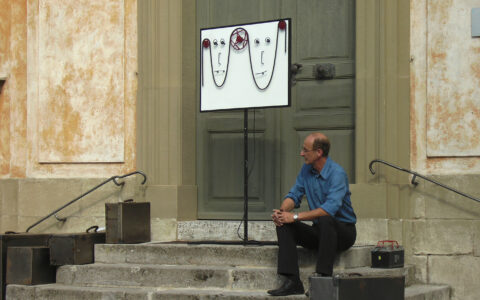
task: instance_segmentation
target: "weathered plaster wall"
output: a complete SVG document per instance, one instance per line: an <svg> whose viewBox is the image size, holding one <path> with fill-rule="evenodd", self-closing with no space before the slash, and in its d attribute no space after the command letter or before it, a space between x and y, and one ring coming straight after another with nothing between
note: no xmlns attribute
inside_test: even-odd
<svg viewBox="0 0 480 300"><path fill-rule="evenodd" d="M100 1L74 0L0 0L0 77L7 77L0 93L0 230L24 231L28 225L89 189L95 184L113 175L120 175L134 170L136 166L136 120L137 60L137 0L104 0ZM72 217L66 223L60 224L53 219L42 225L37 231L82 231L92 224L104 224L104 202L121 200L133 196L140 201L143 195L128 192L124 189L103 188L90 197L64 211L60 215Z"/></svg>
<svg viewBox="0 0 480 300"><path fill-rule="evenodd" d="M10 151L9 152L10 138L10 133L9 129L10 119L9 99L6 95L7 91L7 87L3 88L0 84L0 164L0 176L4 175L9 173ZM10 35L10 5L8 4L8 0L0 0L0 7L3 7L0 11L0 80L6 79L8 72L8 67L10 43L9 37Z"/></svg>
<svg viewBox="0 0 480 300"><path fill-rule="evenodd" d="M480 197L478 186L480 171L480 71L480 39L471 37L471 8L480 7L480 0L459 1L449 0L411 0L411 20L410 45L411 59L410 68L411 88L410 92L411 108L410 120L411 124L411 169L473 196ZM431 284L447 284L452 286L452 300L477 299L480 292L476 279L480 276L479 235L480 204L427 182L419 180L420 184L414 188L410 199L415 205L414 219L405 221L408 230L403 233L404 242L408 245L408 261L418 267L418 279Z"/></svg>
<svg viewBox="0 0 480 300"><path fill-rule="evenodd" d="M55 1L51 0L0 0L0 75L6 74L7 78L0 95L0 178L12 178L105 177L130 171L135 168L135 107L137 84L137 0L78 1L74 0Z"/></svg>
<svg viewBox="0 0 480 300"><path fill-rule="evenodd" d="M0 3L2 12L0 14L0 37L0 76L7 78L0 93L0 112L1 116L0 121L0 176L3 177L7 176L24 177L27 156L26 146L26 73L26 52L27 44L26 5L26 1L12 1L2 0Z"/></svg>
<svg viewBox="0 0 480 300"><path fill-rule="evenodd" d="M31 44L32 52L38 55L38 66L28 65L38 75L37 122L36 131L38 142L38 161L55 163L70 162L124 162L124 107L125 103L124 86L124 2L115 0L91 1L53 1L39 0L38 17L29 29L37 32L38 37L37 44Z"/></svg>
<svg viewBox="0 0 480 300"><path fill-rule="evenodd" d="M445 0L411 0L411 143L411 169L428 174L460 174L480 172L480 113L480 59L480 39L471 37L471 8L480 7L480 0L461 1Z"/></svg>
<svg viewBox="0 0 480 300"><path fill-rule="evenodd" d="M427 6L427 24L428 28L427 35L427 155L431 157L438 156L480 156L480 92L478 88L480 83L480 61L477 57L480 53L480 39L471 37L471 8L480 6L480 1L435 1L429 0Z"/></svg>

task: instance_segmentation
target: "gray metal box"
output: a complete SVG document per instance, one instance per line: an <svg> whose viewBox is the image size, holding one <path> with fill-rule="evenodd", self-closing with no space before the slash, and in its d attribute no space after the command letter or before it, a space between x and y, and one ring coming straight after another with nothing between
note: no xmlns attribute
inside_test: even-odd
<svg viewBox="0 0 480 300"><path fill-rule="evenodd" d="M141 243L150 241L150 202L124 202L122 203L106 203L105 211L106 213L106 243L114 244L119 243Z"/></svg>
<svg viewBox="0 0 480 300"><path fill-rule="evenodd" d="M309 291L310 299L315 300L400 300L404 300L405 276L363 276L355 274L339 275L332 277L309 276Z"/></svg>

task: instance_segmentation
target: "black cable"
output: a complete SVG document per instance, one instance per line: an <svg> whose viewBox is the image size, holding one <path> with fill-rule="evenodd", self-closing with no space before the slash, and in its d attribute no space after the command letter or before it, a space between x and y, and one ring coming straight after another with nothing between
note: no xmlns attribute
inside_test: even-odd
<svg viewBox="0 0 480 300"><path fill-rule="evenodd" d="M227 78L229 67L230 53L231 53L230 49L230 45L229 43L228 50L228 55L226 67L225 76L222 83L220 84L221 85L217 84L214 73L213 66L212 47L213 47L208 38L210 44L209 48L210 56L211 68L212 78L214 82L215 85L220 88L221 87L225 84ZM203 56L202 59L203 61ZM202 72L203 74L203 69ZM202 82L203 84L203 81Z"/></svg>
<svg viewBox="0 0 480 300"><path fill-rule="evenodd" d="M239 224L237 228L237 235L240 240L245 241L243 237L241 236L239 232L240 228L243 223L243 219L242 219Z"/></svg>
<svg viewBox="0 0 480 300"><path fill-rule="evenodd" d="M272 72L268 83L264 88L260 88L255 78L255 76L253 68L251 51L250 44L250 40L248 43L249 54L250 64L252 75L254 82L256 86L259 90L266 90L269 86L273 78L273 74L275 69L277 52L278 45L279 29L277 25L277 33L275 49L274 61L273 63Z"/></svg>

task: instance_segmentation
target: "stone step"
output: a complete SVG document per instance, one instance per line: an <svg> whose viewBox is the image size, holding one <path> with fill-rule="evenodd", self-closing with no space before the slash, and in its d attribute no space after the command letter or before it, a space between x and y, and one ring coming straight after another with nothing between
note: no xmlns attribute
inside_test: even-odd
<svg viewBox="0 0 480 300"><path fill-rule="evenodd" d="M102 286L130 286L135 287L139 286L181 288L217 288L237 290L241 289L266 290L274 288L280 284L280 279L274 267L243 267L188 265L157 265L135 264L108 264L96 263L91 265L63 266L57 270L57 283L69 285ZM358 273L364 275L374 275L391 276L406 275L406 285L413 283L413 267L407 266L406 268L390 269L383 269L359 268L340 270L335 270L335 273ZM308 276L314 272L314 266L301 269L301 278L304 284L308 284Z"/></svg>
<svg viewBox="0 0 480 300"><path fill-rule="evenodd" d="M412 300L451 300L450 292L451 290L449 286L443 285L412 285L405 290L405 299Z"/></svg>
<svg viewBox="0 0 480 300"><path fill-rule="evenodd" d="M48 285L29 286L17 285L9 285L7 288L7 299L12 300L22 300L26 299L43 300L103 300L107 299L138 300L195 300L218 299L254 300L255 299L262 300L273 299L263 290L248 291L244 290L236 291L217 289L171 288L149 288L143 287L139 288L125 287L96 287L92 286L88 287L61 285L63 284L50 284ZM275 299L284 300L307 299L306 295L291 295L293 296L275 297Z"/></svg>
<svg viewBox="0 0 480 300"><path fill-rule="evenodd" d="M109 299L138 300L202 300L211 299L260 300L271 300L272 298L264 290L242 291L243 290L236 291L217 289L199 289L189 288L175 289L149 288L143 287L139 288L117 287L97 287L69 286L58 284L54 284L33 286L11 285L7 286L7 299L12 300L22 300L26 299L39 300L102 300ZM450 300L450 288L447 286L423 285L416 285L405 288L405 300ZM274 297L281 300L308 299L303 295L294 295L296 296L278 297Z"/></svg>
<svg viewBox="0 0 480 300"><path fill-rule="evenodd" d="M276 267L278 248L277 246L226 245L204 244L170 243L148 243L144 244L97 244L95 247L95 261L106 264L123 263L143 264L198 265L241 266L253 266ZM337 256L334 266L337 269L342 269L366 266L370 266L371 262L370 253L372 246L355 246ZM314 266L316 261L313 251L298 247L299 259L299 265L302 267Z"/></svg>
<svg viewBox="0 0 480 300"><path fill-rule="evenodd" d="M384 277L395 276L405 276L405 286L410 286L416 284L415 274L415 270L414 266L408 265L402 268L382 269L378 268L362 267L335 271L334 274L337 273L355 274L356 273L360 274L364 276L380 276Z"/></svg>
<svg viewBox="0 0 480 300"><path fill-rule="evenodd" d="M187 265L150 265L128 264L104 264L97 263L90 265L66 266L60 267L57 271L57 283L69 285L122 286L139 286L179 288L213 288L236 289L261 289L265 290L275 288L280 282L276 272L276 268L215 266ZM306 280L313 270L304 269L302 273L302 279Z"/></svg>

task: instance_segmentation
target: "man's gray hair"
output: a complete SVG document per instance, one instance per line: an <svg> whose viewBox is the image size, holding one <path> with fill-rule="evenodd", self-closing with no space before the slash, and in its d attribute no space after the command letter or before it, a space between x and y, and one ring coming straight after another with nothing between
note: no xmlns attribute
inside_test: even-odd
<svg viewBox="0 0 480 300"><path fill-rule="evenodd" d="M330 148L330 142L328 138L326 136L325 138L321 137L315 137L313 143L313 150L321 149L323 153L322 156L324 157L328 157L329 152Z"/></svg>

